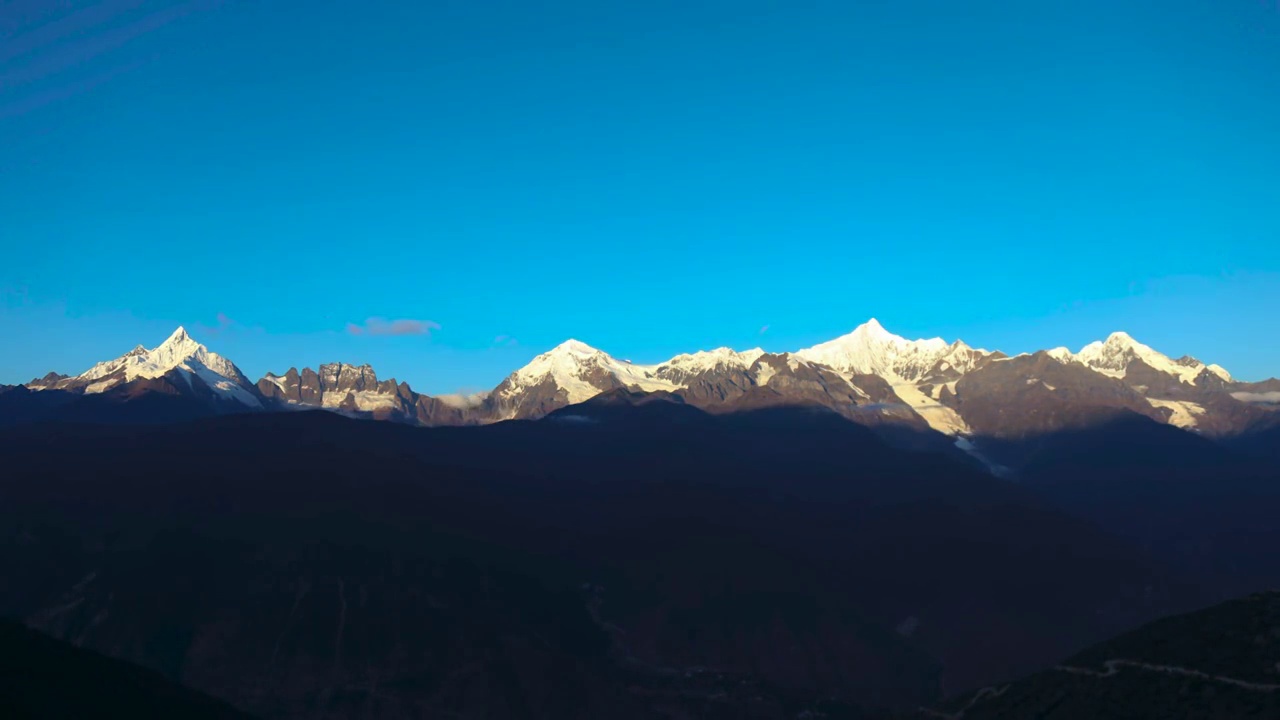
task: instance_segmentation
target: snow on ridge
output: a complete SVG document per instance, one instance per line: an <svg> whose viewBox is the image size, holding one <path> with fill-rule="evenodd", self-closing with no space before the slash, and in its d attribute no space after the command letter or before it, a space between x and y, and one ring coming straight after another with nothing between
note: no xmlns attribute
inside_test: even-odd
<svg viewBox="0 0 1280 720"><path fill-rule="evenodd" d="M931 428L949 436L967 435L970 430L966 422L955 410L928 396L915 383L901 382L892 385L893 391L904 403L908 405L929 424Z"/></svg>
<svg viewBox="0 0 1280 720"><path fill-rule="evenodd" d="M380 409L395 409L397 397L393 395L372 390L353 390L345 391L335 390L321 394L321 407L328 409L338 409L349 397L353 399L357 411L370 412Z"/></svg>
<svg viewBox="0 0 1280 720"><path fill-rule="evenodd" d="M1064 363L1069 362L1074 358L1074 354L1066 346L1059 346L1045 351L1047 355L1054 359Z"/></svg>
<svg viewBox="0 0 1280 720"><path fill-rule="evenodd" d="M1226 369L1219 365L1215 364L1210 364L1206 366L1208 370L1226 382L1234 382L1233 378Z"/></svg>
<svg viewBox="0 0 1280 720"><path fill-rule="evenodd" d="M1172 413L1168 420L1169 424L1185 429L1193 428L1197 425L1196 416L1205 414L1205 409L1200 404L1187 401L1168 400L1152 398L1147 398L1147 402L1154 407L1169 409Z"/></svg>
<svg viewBox="0 0 1280 720"><path fill-rule="evenodd" d="M747 369L760 357L765 354L764 350L758 347L745 351L739 352L727 347L721 347L710 351L699 351L692 353L677 355L656 367L670 367L692 372L714 369L718 367L727 365Z"/></svg>
<svg viewBox="0 0 1280 720"><path fill-rule="evenodd" d="M592 376L609 375L625 386L647 391L674 391L684 388L685 384L665 376L676 370L675 377L685 377L702 372L728 367L747 369L766 352L761 347L739 352L727 347L678 355L660 364L643 365L617 359L607 353L575 339L569 339L540 355L508 377L499 395L510 398L529 388L550 380L557 387L565 391L569 403L574 404L585 401L607 389L596 384Z"/></svg>
<svg viewBox="0 0 1280 720"><path fill-rule="evenodd" d="M286 378L282 376L278 376L273 373L269 372L264 375L264 379L272 383L282 390L287 390L285 383L286 382Z"/></svg>
<svg viewBox="0 0 1280 720"><path fill-rule="evenodd" d="M897 395L937 430L952 435L969 431L959 414L920 391L916 384L934 369L962 374L971 370L990 352L970 347L961 340L949 343L939 337L912 341L888 332L874 317L849 334L796 353L785 354L787 364L794 372L802 364L823 365L836 371L853 386L852 376L869 373L887 379ZM741 352L725 347L678 355L658 365L638 365L618 360L604 352L572 338L542 354L508 377L498 393L505 400L548 381L564 392L570 404L584 401L607 389L600 375L610 376L620 384L648 391L660 390L675 391L686 387L685 380L702 372L731 368L749 370L765 352L761 347ZM766 386L775 372L772 367L762 367L755 382Z"/></svg>

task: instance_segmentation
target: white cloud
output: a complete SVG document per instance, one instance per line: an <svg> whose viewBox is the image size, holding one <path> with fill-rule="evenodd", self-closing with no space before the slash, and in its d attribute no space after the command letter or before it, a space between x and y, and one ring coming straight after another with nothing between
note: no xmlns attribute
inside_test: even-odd
<svg viewBox="0 0 1280 720"><path fill-rule="evenodd" d="M1239 392L1231 393L1232 397L1240 401L1248 403L1280 404L1280 391L1272 391L1263 393Z"/></svg>

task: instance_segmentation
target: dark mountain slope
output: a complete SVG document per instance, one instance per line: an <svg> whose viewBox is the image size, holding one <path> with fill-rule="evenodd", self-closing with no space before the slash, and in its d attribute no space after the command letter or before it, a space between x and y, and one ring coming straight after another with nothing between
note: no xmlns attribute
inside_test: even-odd
<svg viewBox="0 0 1280 720"><path fill-rule="evenodd" d="M357 596L363 617L416 619L434 600L456 609L476 588L519 587L498 604L482 605L470 622L483 627L511 617L516 637L552 639L549 654L510 661L526 671L588 657L555 639L576 636L588 603L578 596L585 582L615 657L649 668L708 667L800 692L826 693L874 703L918 702L936 693L936 655L952 689L1007 678L1189 600L1125 544L1044 507L1029 493L939 457L892 450L868 431L829 412L783 408L713 417L669 398L636 397L624 392L556 413L544 421L430 430L355 421L324 413L239 416L146 430L64 425L11 429L0 440L8 471L0 483L4 573L15 580L0 591L0 607L64 635L85 633L87 645L142 662L264 715L285 718L348 689L363 703L393 687L402 707L505 708L452 703L418 685L387 685L387 678L466 664L477 636L465 633L421 667L401 659L407 647L435 648L423 628L391 626L409 645L373 638L375 623L356 630ZM294 648L284 627L307 616L323 648ZM278 705L269 707L261 682L291 672ZM519 619L525 606L558 608L552 625ZM439 580L450 562L461 565L468 583ZM525 697L520 691L485 694L499 704ZM615 687L567 672L570 685ZM491 670L481 668L470 682L494 682ZM259 620L230 610L260 606ZM168 617L148 599L167 597ZM546 716L563 710L552 703L538 706ZM343 627L341 654L330 634Z"/></svg>
<svg viewBox="0 0 1280 720"><path fill-rule="evenodd" d="M1243 455L1280 467L1280 415L1275 422L1257 428L1253 431L1228 441L1228 447Z"/></svg>
<svg viewBox="0 0 1280 720"><path fill-rule="evenodd" d="M246 409L243 405L211 401L207 388L196 378L190 384L178 377L165 376L152 379L141 379L126 383L99 394L84 394L57 389L33 390L20 386L0 395L0 427L55 421L61 422L130 425L154 425L189 421L217 415L224 412L243 413Z"/></svg>
<svg viewBox="0 0 1280 720"><path fill-rule="evenodd" d="M1018 468L1020 481L1066 511L1095 521L1118 534L1131 538L1151 553L1193 574L1220 599L1280 585L1280 529L1274 521L1280 513L1280 463L1143 417L1124 415L1100 426L1066 431L1024 441L1024 464ZM1257 438L1256 449L1268 446L1264 438Z"/></svg>
<svg viewBox="0 0 1280 720"><path fill-rule="evenodd" d="M917 717L962 717L966 720L1019 720L1026 717L1041 720L1167 720L1171 719L1226 720L1266 719L1280 717L1280 593L1271 592L1251 596L1188 614L1160 620L1086 650L1050 670L958 700L941 712L919 713Z"/></svg>
<svg viewBox="0 0 1280 720"><path fill-rule="evenodd" d="M176 685L153 671L62 642L9 620L0 620L0 704L4 717L13 720L51 720L58 718L186 718L193 720L248 720L249 716L218 700Z"/></svg>

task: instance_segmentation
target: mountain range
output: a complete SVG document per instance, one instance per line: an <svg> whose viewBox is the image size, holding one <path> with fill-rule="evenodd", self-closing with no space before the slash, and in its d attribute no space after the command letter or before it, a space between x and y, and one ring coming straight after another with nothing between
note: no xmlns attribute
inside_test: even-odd
<svg viewBox="0 0 1280 720"><path fill-rule="evenodd" d="M338 363L249 380L236 366L179 330L154 349L138 348L74 377L54 374L0 392L0 614L66 642L131 662L260 717L735 718L874 717L851 706L975 717L1015 698L1050 713L1063 683L1034 683L947 701L966 690L1000 687L1149 620L1275 586L1280 575L1280 437L1275 382L1241 383L1217 366L1165 356L1119 333L1074 353L1062 349L1012 356L939 340L905 340L871 321L842 338L794 353L718 349L638 366L572 340L540 355L486 394L432 398L364 367ZM1127 667L1109 675L1064 675L1080 686L1127 678ZM1129 658L1204 669L1205 659ZM1070 665L1105 674L1115 656Z"/></svg>
<svg viewBox="0 0 1280 720"><path fill-rule="evenodd" d="M1262 431L1280 422L1280 379L1240 383L1224 368L1186 356L1173 359L1119 331L1074 353L1063 347L1012 356L938 338L911 341L890 333L873 318L842 337L791 353L722 348L680 355L655 365L637 365L575 340L565 341L511 374L491 391L468 396L428 396L395 379L380 380L372 367L335 363L268 374L253 384L231 361L205 348L180 328L153 350L141 346L73 377L52 373L7 391L0 402L0 416L7 421L55 417L141 420L239 412L324 409L355 416L427 426L484 424L513 419L535 419L614 389L671 393L706 411L719 412L784 405L822 406L887 437L937 449L947 444L965 451L996 473L1015 472L1018 458L1002 454L1007 442L1101 424L1121 416L1138 415L1210 438L1225 439ZM122 406L146 397L163 409L129 410Z"/></svg>

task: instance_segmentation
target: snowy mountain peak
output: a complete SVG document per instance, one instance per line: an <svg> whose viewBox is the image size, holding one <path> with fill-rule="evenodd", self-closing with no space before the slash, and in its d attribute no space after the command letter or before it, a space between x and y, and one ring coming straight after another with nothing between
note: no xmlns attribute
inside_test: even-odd
<svg viewBox="0 0 1280 720"><path fill-rule="evenodd" d="M583 342L571 338L556 346L545 354L557 355L593 356L605 353Z"/></svg>
<svg viewBox="0 0 1280 720"><path fill-rule="evenodd" d="M1072 360L1074 354L1066 346L1059 346L1045 351L1049 356L1061 362L1068 362Z"/></svg>
<svg viewBox="0 0 1280 720"><path fill-rule="evenodd" d="M234 367L230 362L218 356L208 352L207 348L190 337L183 327L179 326L162 344L147 353L152 365L158 368L164 368L164 372L179 366L188 359L194 359L208 365L207 360L221 367L213 368L219 374L230 373Z"/></svg>
<svg viewBox="0 0 1280 720"><path fill-rule="evenodd" d="M867 337L873 337L887 339L898 337L888 332L876 318L872 317L869 320L855 328L852 334L856 334Z"/></svg>
<svg viewBox="0 0 1280 720"><path fill-rule="evenodd" d="M243 375L233 363L210 351L190 337L183 327L178 327L161 345L149 350L140 345L119 358L99 363L78 376L59 381L58 388L78 388L89 394L104 392L116 386L142 378L149 379L159 378L174 370L182 371L182 375L190 384L192 377L197 377L219 396L257 407L260 403Z"/></svg>
<svg viewBox="0 0 1280 720"><path fill-rule="evenodd" d="M1173 376L1183 383L1195 384L1196 378L1206 369L1228 383L1232 379L1224 369L1216 365L1207 365L1187 355L1178 360L1174 360L1146 345L1139 342L1127 333L1118 331L1110 334L1105 341L1093 341L1069 358L1102 374L1117 378L1124 378L1132 361L1139 361L1160 372Z"/></svg>
<svg viewBox="0 0 1280 720"><path fill-rule="evenodd" d="M873 318L846 335L795 353L801 359L826 365L846 374L876 374L891 380L913 380L922 377L951 347L941 338L910 340L889 332Z"/></svg>
<svg viewBox="0 0 1280 720"><path fill-rule="evenodd" d="M508 377L496 391L499 396L505 398L515 397L529 389L549 383L563 392L570 403L582 402L605 390L618 386L637 387L642 390L672 390L671 384L657 377L655 366L642 366L618 359L573 338L540 355Z"/></svg>

